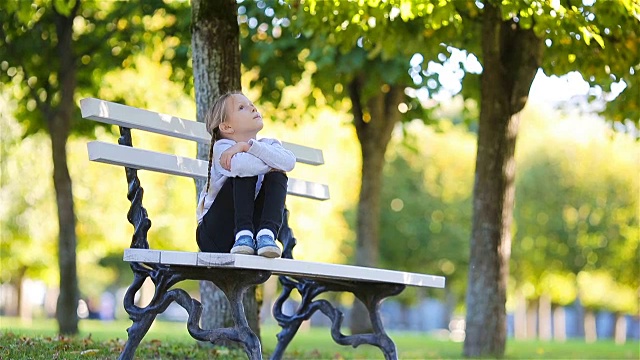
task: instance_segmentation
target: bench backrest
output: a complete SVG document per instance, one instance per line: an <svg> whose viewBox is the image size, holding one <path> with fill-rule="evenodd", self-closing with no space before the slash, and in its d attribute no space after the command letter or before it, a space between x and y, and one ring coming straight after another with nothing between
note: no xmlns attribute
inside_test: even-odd
<svg viewBox="0 0 640 360"><path fill-rule="evenodd" d="M193 141L199 143L209 145L211 137L206 130L205 124L151 111L93 98L85 98L80 101L83 118L126 128L140 130ZM93 141L88 143L89 160L139 169L148 170L198 179L207 179L208 161L165 153L98 141ZM327 185L298 179L290 178L288 184L288 194L319 200L329 200L329 190ZM283 142L283 146L294 153L298 162L311 165L324 165L324 158L321 150L291 143Z"/></svg>
<svg viewBox="0 0 640 360"><path fill-rule="evenodd" d="M211 137L206 131L205 124L168 115L93 98L87 98L80 101L82 118L119 126L121 135L117 144L96 141L88 142L89 160L123 166L125 169L128 185L127 197L131 203L127 218L134 228L131 244L131 248L148 249L147 233L152 224L142 204L143 191L137 174L137 170L146 170L206 180L209 161L132 147L131 130L140 130L192 141L209 146ZM319 200L329 199L328 185L292 178L288 178L288 194ZM298 162L313 165L322 165L324 161L321 150L289 143L282 144L294 153ZM288 224L288 211L285 211L285 220L278 236L283 246L283 257L293 259L292 251L297 242Z"/></svg>

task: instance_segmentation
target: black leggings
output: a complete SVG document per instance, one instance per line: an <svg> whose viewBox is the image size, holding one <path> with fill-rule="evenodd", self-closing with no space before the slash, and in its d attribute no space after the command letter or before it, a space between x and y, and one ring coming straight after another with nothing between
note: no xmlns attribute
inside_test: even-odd
<svg viewBox="0 0 640 360"><path fill-rule="evenodd" d="M258 196L255 198L255 190L258 177L236 177L227 179L214 201L196 230L196 240L201 252L229 253L235 241L235 234L242 230L250 230L255 236L257 230L266 229L270 230L277 236L283 221L285 198L286 200L288 177L284 172L273 171L265 174Z"/></svg>

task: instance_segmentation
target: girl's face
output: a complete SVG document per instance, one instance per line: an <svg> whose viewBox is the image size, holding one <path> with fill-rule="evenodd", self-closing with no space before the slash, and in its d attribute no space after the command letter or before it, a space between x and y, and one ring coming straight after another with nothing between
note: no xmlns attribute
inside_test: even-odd
<svg viewBox="0 0 640 360"><path fill-rule="evenodd" d="M242 94L233 94L228 100L226 105L227 117L226 121L221 126L221 131L228 134L231 139L237 136L249 136L254 137L263 127L263 122L261 114L257 110L252 102Z"/></svg>

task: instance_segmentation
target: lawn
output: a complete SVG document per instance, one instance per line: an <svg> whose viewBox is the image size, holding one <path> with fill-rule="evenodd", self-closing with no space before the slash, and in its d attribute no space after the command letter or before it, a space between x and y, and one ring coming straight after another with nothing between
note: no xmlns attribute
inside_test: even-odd
<svg viewBox="0 0 640 360"><path fill-rule="evenodd" d="M56 324L54 320L42 320L27 324L13 318L0 317L0 359L115 359L123 346L129 321L104 322L93 320L81 320L80 325L80 335L74 338L59 338L55 336ZM636 341L620 346L610 341L599 341L590 345L576 339L564 343L533 341L516 341L509 339L504 359L640 359L640 344ZM188 334L184 324L174 322L156 321L143 341L136 354L139 359L247 359L242 352L235 350L202 348L197 346ZM375 347L364 345L356 349L340 346L333 342L326 328L313 328L300 332L287 349L287 359L383 359L382 353ZM390 336L396 341L400 359L461 359L462 343L442 340L419 333L391 332ZM278 328L266 325L262 330L262 340L266 359L275 348L275 338Z"/></svg>

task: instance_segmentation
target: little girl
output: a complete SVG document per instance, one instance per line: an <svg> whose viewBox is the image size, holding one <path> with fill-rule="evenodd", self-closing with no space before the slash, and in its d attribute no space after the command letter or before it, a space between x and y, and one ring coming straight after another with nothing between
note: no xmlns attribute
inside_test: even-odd
<svg viewBox="0 0 640 360"><path fill-rule="evenodd" d="M270 258L281 257L281 251L277 245L275 239L282 224L288 179L285 173L293 169L296 161L294 154L288 150L284 149L278 140L265 138L256 141L257 134L263 127L263 120L253 103L240 92L232 92L219 97L207 114L205 119L207 131L212 135L211 146L209 153L209 172L206 186L200 195L197 212L198 222L196 237L200 250L206 252L230 252L234 254L256 254Z"/></svg>

